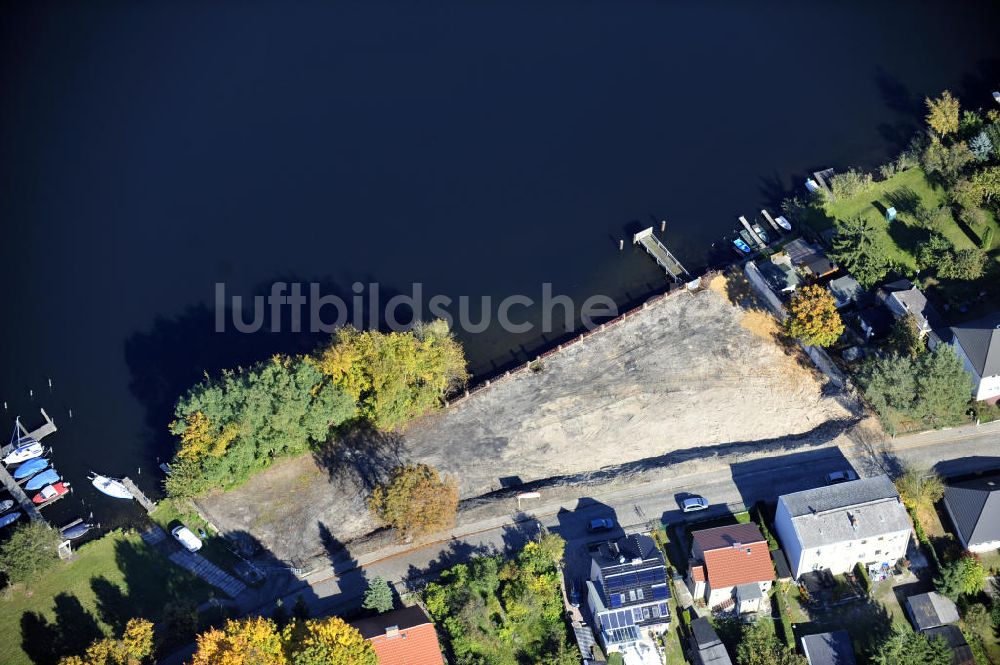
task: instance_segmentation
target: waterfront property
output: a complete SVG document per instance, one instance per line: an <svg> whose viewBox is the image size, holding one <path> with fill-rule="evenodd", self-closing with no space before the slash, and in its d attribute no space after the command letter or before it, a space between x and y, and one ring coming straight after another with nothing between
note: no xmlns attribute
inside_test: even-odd
<svg viewBox="0 0 1000 665"><path fill-rule="evenodd" d="M963 547L972 552L987 552L1000 548L1000 469L974 478L946 482L943 503Z"/></svg>
<svg viewBox="0 0 1000 665"><path fill-rule="evenodd" d="M893 314L897 319L910 315L914 318L920 335L927 340L928 347L932 350L943 340L949 337L944 321L925 296L909 279L899 279L882 285L877 289L876 294L878 298Z"/></svg>
<svg viewBox="0 0 1000 665"><path fill-rule="evenodd" d="M627 537L601 544L592 555L590 577L586 583L587 602L600 643L605 652L622 652L627 658L630 653L636 654L640 663L645 654L654 651L653 640L669 628L670 614L668 607L670 592L664 557L651 538L643 534L635 534Z"/></svg>
<svg viewBox="0 0 1000 665"><path fill-rule="evenodd" d="M858 563L892 565L905 555L911 531L909 517L891 480L885 475L798 492L779 497L775 518L775 529L789 560L795 580L807 572L828 569L835 574L848 572Z"/></svg>
<svg viewBox="0 0 1000 665"><path fill-rule="evenodd" d="M957 354L973 377L973 388L975 399L994 404L1000 402L1000 311L996 311L986 317L960 325L952 326L953 344Z"/></svg>
<svg viewBox="0 0 1000 665"><path fill-rule="evenodd" d="M747 523L723 526L693 532L688 582L693 597L704 600L712 610L727 610L734 607L737 614L757 612L775 577L767 543L756 524Z"/></svg>

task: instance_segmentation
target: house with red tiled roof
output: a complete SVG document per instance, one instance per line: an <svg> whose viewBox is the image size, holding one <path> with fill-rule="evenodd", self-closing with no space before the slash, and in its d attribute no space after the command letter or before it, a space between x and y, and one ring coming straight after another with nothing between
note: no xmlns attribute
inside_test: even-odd
<svg viewBox="0 0 1000 665"><path fill-rule="evenodd" d="M350 622L372 645L378 658L379 665L444 665L444 661L434 625L420 607L413 606Z"/></svg>
<svg viewBox="0 0 1000 665"><path fill-rule="evenodd" d="M702 598L711 609L726 610L735 606L738 613L755 612L760 607L772 584L775 576L767 542L755 524L748 523L711 528L693 532L688 582L693 598Z"/></svg>

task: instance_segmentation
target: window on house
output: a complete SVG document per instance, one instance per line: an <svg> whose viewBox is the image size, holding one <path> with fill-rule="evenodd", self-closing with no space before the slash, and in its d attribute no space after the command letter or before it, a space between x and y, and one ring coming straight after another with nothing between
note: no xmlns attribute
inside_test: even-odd
<svg viewBox="0 0 1000 665"><path fill-rule="evenodd" d="M633 588L632 590L629 590L628 595L630 601L635 601L636 599L636 592Z"/></svg>

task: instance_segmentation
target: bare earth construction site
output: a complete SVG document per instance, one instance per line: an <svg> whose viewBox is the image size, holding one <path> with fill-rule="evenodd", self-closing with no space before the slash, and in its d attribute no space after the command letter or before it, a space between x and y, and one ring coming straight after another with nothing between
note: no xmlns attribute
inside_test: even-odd
<svg viewBox="0 0 1000 665"><path fill-rule="evenodd" d="M807 365L798 349L789 351L773 336L774 322L758 312L732 305L717 287L696 293L681 292L663 299L611 326L417 423L399 435L368 435L332 445L329 453L282 462L235 491L198 500L199 508L224 532L249 532L279 559L303 561L337 542L346 543L378 528L368 517L364 502L373 483L398 462L424 461L457 478L463 500L489 495L514 482L539 487L583 483L594 486L644 482L671 472L672 465L713 465L734 456L745 458L775 450L830 443L858 420L851 399L827 388L824 378ZM463 508L481 515L488 501L466 501Z"/></svg>

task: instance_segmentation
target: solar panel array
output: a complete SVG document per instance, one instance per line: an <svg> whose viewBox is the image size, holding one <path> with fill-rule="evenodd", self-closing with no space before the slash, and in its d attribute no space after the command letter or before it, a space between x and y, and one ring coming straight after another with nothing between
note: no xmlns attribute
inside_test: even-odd
<svg viewBox="0 0 1000 665"><path fill-rule="evenodd" d="M635 572L627 572L614 575L610 575L605 578L605 584L609 593L619 592L626 589L662 582L666 579L666 572L663 566L656 567L642 570Z"/></svg>
<svg viewBox="0 0 1000 665"><path fill-rule="evenodd" d="M654 600L663 600L669 598L669 591L667 585L657 585L652 587L652 596Z"/></svg>

